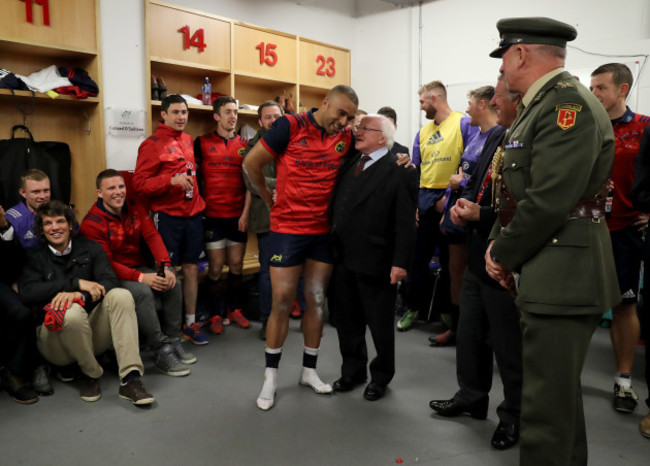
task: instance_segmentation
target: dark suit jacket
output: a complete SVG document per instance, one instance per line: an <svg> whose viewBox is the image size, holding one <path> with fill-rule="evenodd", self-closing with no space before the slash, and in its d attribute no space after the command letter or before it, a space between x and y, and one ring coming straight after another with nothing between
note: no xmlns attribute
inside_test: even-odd
<svg viewBox="0 0 650 466"><path fill-rule="evenodd" d="M408 148L408 147L402 145L396 142L395 141L391 149L391 154L396 155L400 153L404 153L409 155L410 157L410 152Z"/></svg>
<svg viewBox="0 0 650 466"><path fill-rule="evenodd" d="M396 166L396 156L388 153L364 171L356 180L351 173L360 157L360 153L342 165L330 204L331 232L336 260L354 272L385 278L389 278L391 266L395 266L407 269L411 264L416 235L415 214L418 190L416 169ZM355 196L349 198L346 205L341 205L346 183L363 183L356 186ZM344 207L343 215L336 215L341 213L340 207Z"/></svg>

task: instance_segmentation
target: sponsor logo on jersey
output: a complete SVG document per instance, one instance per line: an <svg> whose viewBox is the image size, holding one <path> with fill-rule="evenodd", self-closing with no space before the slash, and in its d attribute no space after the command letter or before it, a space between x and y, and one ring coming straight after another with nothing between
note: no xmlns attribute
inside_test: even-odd
<svg viewBox="0 0 650 466"><path fill-rule="evenodd" d="M444 141L444 137L441 136L440 131L436 131L427 141L427 144L436 144Z"/></svg>
<svg viewBox="0 0 650 466"><path fill-rule="evenodd" d="M304 137L302 138L296 142L296 146L305 148L309 147L306 137Z"/></svg>

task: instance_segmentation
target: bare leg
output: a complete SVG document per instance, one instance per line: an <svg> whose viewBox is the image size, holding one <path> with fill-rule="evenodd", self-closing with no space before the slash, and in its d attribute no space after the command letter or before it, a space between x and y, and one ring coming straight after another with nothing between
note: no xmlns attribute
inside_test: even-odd
<svg viewBox="0 0 650 466"><path fill-rule="evenodd" d="M631 373L635 354L640 334L640 326L636 310L636 304L619 304L613 308L613 316L611 330L611 338L615 352L617 371L623 373Z"/></svg>
<svg viewBox="0 0 650 466"><path fill-rule="evenodd" d="M198 268L197 264L182 264L182 270L183 274L182 287L184 299L185 315L195 315L198 291Z"/></svg>
<svg viewBox="0 0 650 466"><path fill-rule="evenodd" d="M245 254L246 248L246 243L236 243L227 247L227 262L229 266L230 272L238 275L242 273L243 263L243 259Z"/></svg>
<svg viewBox="0 0 650 466"><path fill-rule="evenodd" d="M221 275L223 267L226 262L226 248L222 249L210 249L206 251L208 258L209 265L208 272L208 277L210 280L217 281L221 278Z"/></svg>
<svg viewBox="0 0 650 466"><path fill-rule="evenodd" d="M272 310L267 325L267 334L266 347L273 349L281 348L287 336L289 323L289 316L295 297L298 280L302 272L303 266L299 265L291 267L270 267L270 272L272 291Z"/></svg>

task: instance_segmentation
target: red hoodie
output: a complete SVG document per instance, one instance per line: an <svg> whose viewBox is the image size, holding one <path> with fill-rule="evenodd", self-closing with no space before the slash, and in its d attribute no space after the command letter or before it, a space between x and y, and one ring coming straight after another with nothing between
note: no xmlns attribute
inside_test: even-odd
<svg viewBox="0 0 650 466"><path fill-rule="evenodd" d="M131 199L127 200L119 217L106 211L103 206L103 202L100 198L91 208L81 223L81 235L100 243L106 253L118 279L137 281L141 272L134 268L147 265L140 251L141 240L144 239L158 265L163 261L170 265L170 259L164 243L147 212L145 208Z"/></svg>
<svg viewBox="0 0 650 466"><path fill-rule="evenodd" d="M140 145L133 180L133 186L137 193L148 198L152 210L156 212L160 211L176 217L190 217L201 213L205 208L205 203L199 193L196 177L196 169L193 148L193 141L189 134L174 129L160 122L155 132ZM186 200L183 188L178 185L171 186L171 178L178 175L186 175L189 168L192 172L194 183L193 196L191 200Z"/></svg>

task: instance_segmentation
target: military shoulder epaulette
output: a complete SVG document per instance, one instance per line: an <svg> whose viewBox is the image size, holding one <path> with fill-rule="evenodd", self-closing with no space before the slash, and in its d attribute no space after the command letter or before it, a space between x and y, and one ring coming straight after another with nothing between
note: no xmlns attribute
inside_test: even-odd
<svg viewBox="0 0 650 466"><path fill-rule="evenodd" d="M558 82L555 87L560 89L573 88L576 86L571 82L567 80L563 80Z"/></svg>

